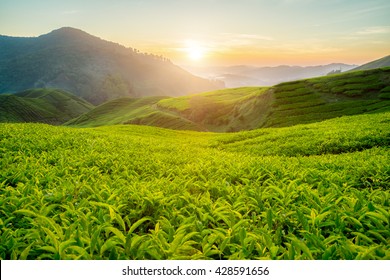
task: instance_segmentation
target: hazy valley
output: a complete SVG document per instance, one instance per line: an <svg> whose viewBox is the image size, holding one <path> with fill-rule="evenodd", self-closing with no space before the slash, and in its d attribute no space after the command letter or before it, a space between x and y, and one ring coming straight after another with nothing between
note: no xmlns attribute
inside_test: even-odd
<svg viewBox="0 0 390 280"><path fill-rule="evenodd" d="M272 86L279 83L314 77L323 76L333 72L344 72L357 67L357 65L351 65L340 63L333 63L328 65L310 66L303 67L301 66L295 66L283 65L271 67L260 67L241 65L243 66L207 67L184 66L185 69L198 76L209 79L216 80L220 80L224 82L226 87L259 86L257 85L268 86Z"/></svg>

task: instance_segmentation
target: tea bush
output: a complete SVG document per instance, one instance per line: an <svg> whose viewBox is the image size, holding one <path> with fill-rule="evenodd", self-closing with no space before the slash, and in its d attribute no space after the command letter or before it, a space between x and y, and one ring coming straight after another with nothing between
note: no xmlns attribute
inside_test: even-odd
<svg viewBox="0 0 390 280"><path fill-rule="evenodd" d="M40 124L0 124L0 259L282 259L390 259L390 214L390 112L333 119L320 123L283 128L269 128L228 134L176 131L151 127L126 125L85 128L56 127Z"/></svg>

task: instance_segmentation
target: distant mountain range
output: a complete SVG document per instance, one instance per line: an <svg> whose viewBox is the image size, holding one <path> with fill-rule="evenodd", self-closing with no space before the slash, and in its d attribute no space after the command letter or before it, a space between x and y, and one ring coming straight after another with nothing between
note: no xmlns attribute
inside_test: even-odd
<svg viewBox="0 0 390 280"><path fill-rule="evenodd" d="M0 36L0 93L10 93L22 91L31 88L57 88L69 91L94 104L99 104L105 101L123 97L138 97L162 95L171 96L177 96L223 88L223 83L213 82L195 76L175 65L165 58L150 54L144 54L134 49L125 47L118 44L103 40L80 30L68 27L64 27L53 31L48 34L29 38Z"/></svg>
<svg viewBox="0 0 390 280"><path fill-rule="evenodd" d="M284 65L273 67L259 67L243 65L224 67L200 67L182 66L187 70L195 75L205 78L220 80L224 82L226 87L233 88L233 87L252 86L271 86L279 83L327 75L327 74L337 72L344 72L355 68L358 65L352 65L340 63L333 63L333 64L314 66L309 66L305 67L299 66L290 66Z"/></svg>
<svg viewBox="0 0 390 280"><path fill-rule="evenodd" d="M240 65L224 67L204 67L184 66L182 67L195 75L212 80L219 80L224 82L226 87L230 88L246 86L272 86L280 83L328 75L342 72L373 69L390 66L390 55L368 63L361 66L341 63L334 63L326 65L310 66L293 66L283 65L272 67L260 67L244 65Z"/></svg>

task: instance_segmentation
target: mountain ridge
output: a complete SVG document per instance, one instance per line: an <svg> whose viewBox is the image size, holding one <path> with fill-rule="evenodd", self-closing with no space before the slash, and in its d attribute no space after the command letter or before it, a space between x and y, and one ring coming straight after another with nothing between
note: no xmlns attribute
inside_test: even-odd
<svg viewBox="0 0 390 280"><path fill-rule="evenodd" d="M223 84L206 80L195 76L182 69L165 58L151 54L141 53L135 49L101 39L79 29L65 27L37 37L20 37L0 36L0 48L2 52L0 56L0 92L16 92L32 88L58 88L69 91L95 104L100 104L106 101L122 97L136 97L158 95L178 96L193 93L222 88Z"/></svg>

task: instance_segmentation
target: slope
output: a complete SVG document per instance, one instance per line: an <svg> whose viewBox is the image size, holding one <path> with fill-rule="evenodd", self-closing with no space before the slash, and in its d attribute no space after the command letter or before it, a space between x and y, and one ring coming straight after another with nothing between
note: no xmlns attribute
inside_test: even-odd
<svg viewBox="0 0 390 280"><path fill-rule="evenodd" d="M252 129L262 127L290 126L295 124L315 122L340 116L390 110L390 68L383 68L371 70L354 72L284 83L268 88L246 88L228 89L183 97L161 100L158 104L159 108L175 111L182 116L204 126L211 131L235 131Z"/></svg>
<svg viewBox="0 0 390 280"><path fill-rule="evenodd" d="M27 38L0 36L0 92L16 92L31 88L42 88L47 87L63 89L72 92L94 104L99 104L105 101L123 97L137 97L157 95L176 96L224 87L221 83L216 83L194 76L162 57L150 54L144 54L135 49L125 47L93 36L83 31L67 27L52 31L48 34L37 37Z"/></svg>
<svg viewBox="0 0 390 280"><path fill-rule="evenodd" d="M52 124L61 124L82 114L91 110L94 106L84 100L73 95L71 93L56 89L33 89L14 94L0 94L0 122L38 122Z"/></svg>
<svg viewBox="0 0 390 280"><path fill-rule="evenodd" d="M156 108L156 103L168 97L146 97L142 98L123 98L109 101L82 115L69 121L65 125L81 127L90 127L117 124L131 124L146 125L170 128L174 129L193 130L201 131L205 130L196 124L171 112L162 112Z"/></svg>
<svg viewBox="0 0 390 280"><path fill-rule="evenodd" d="M244 130L253 129L261 126L270 108L272 101L272 91L265 87L244 87L242 88L237 88L220 90L176 98L164 99L157 103L159 109L168 111L172 111L206 128L207 130L219 132Z"/></svg>
<svg viewBox="0 0 390 280"><path fill-rule="evenodd" d="M86 127L119 124L134 124L149 125L174 129L192 130L201 131L219 131L219 132L251 129L259 127L259 123L265 122L265 117L269 107L272 97L267 88L248 87L246 88L228 89L209 92L174 98L164 97L124 98L110 101L97 107L93 110L84 114L77 118L66 123L66 125L82 127Z"/></svg>
<svg viewBox="0 0 390 280"><path fill-rule="evenodd" d="M353 71L366 70L373 69L386 67L390 67L390 55L389 55L387 56L386 56L377 60L370 62L355 68L349 71Z"/></svg>
<svg viewBox="0 0 390 280"><path fill-rule="evenodd" d="M280 84L274 87L274 101L266 122L264 127L275 127L288 126L303 123L309 123L342 116L347 115L353 115L371 112L387 111L390 110L390 67L378 69L359 71L298 81Z"/></svg>

